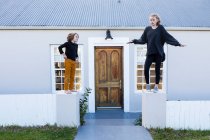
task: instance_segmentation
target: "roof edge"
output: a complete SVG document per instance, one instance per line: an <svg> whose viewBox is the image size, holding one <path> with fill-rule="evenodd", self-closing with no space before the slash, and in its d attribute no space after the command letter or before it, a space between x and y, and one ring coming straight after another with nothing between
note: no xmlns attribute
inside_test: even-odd
<svg viewBox="0 0 210 140"><path fill-rule="evenodd" d="M105 30L109 29L116 30L143 30L146 28L144 27L78 27L74 26L76 27L68 26L0 26L0 30ZM164 27L168 30L183 31L210 31L210 27Z"/></svg>

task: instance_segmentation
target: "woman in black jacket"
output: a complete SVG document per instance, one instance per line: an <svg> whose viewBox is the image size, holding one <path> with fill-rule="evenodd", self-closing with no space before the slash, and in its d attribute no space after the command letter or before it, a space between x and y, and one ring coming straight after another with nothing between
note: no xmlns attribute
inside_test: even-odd
<svg viewBox="0 0 210 140"><path fill-rule="evenodd" d="M79 35L76 33L70 33L67 38L67 42L66 42L58 47L60 54L62 54L65 60L65 70L64 85L64 89L65 93L71 93L73 91L74 87L74 82L76 66L76 62L78 59L78 44L75 43L79 40ZM65 48L65 53L63 52L62 48Z"/></svg>
<svg viewBox="0 0 210 140"><path fill-rule="evenodd" d="M158 92L158 86L160 79L160 71L161 61L162 63L165 59L164 47L163 49L163 47L165 42L171 45L177 46L184 47L185 45L180 44L175 38L168 33L162 25L160 25L160 17L157 15L159 14L151 14L149 18L149 19L151 26L146 27L140 39L135 39L128 43L141 44L147 44L147 48L146 59L144 67L144 72L146 83L146 90L149 91L151 90L149 82L149 70L152 63L152 62L156 62L155 63L156 82L153 90L154 93Z"/></svg>

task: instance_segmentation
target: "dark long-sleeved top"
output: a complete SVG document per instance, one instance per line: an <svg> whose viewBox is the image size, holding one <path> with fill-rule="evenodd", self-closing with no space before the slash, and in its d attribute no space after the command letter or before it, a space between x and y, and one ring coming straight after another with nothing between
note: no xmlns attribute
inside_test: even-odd
<svg viewBox="0 0 210 140"><path fill-rule="evenodd" d="M65 51L65 53L67 57L67 58L75 61L78 56L78 44L74 43L73 43L69 41L70 42L66 42L58 47L60 54L63 54L64 53L62 49L63 48L67 49Z"/></svg>
<svg viewBox="0 0 210 140"><path fill-rule="evenodd" d="M133 42L135 44L146 44L147 42L147 55L159 53L162 57L164 54L164 49L163 47L165 42L171 45L178 46L182 45L173 37L173 36L168 33L162 25L159 25L156 29L152 29L152 27L150 26L146 27L140 39L134 39Z"/></svg>

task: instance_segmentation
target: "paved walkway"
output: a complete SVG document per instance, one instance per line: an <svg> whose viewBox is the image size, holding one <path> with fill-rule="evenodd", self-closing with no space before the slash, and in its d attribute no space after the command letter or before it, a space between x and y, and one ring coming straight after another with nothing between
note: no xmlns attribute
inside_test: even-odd
<svg viewBox="0 0 210 140"><path fill-rule="evenodd" d="M152 138L150 134L144 127L140 126L136 126L134 125L134 121L139 117L139 113L125 113L121 110L100 110L93 114L90 114L90 113L86 115L86 124L83 126L79 127L77 135L75 139L76 140L152 140Z"/></svg>

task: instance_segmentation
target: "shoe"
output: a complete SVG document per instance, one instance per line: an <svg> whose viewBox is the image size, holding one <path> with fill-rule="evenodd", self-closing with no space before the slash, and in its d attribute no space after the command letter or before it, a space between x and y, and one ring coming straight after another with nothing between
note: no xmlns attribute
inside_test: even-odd
<svg viewBox="0 0 210 140"><path fill-rule="evenodd" d="M156 93L159 91L158 86L154 86L153 92Z"/></svg>
<svg viewBox="0 0 210 140"><path fill-rule="evenodd" d="M146 84L146 91L149 92L151 91L150 84Z"/></svg>

